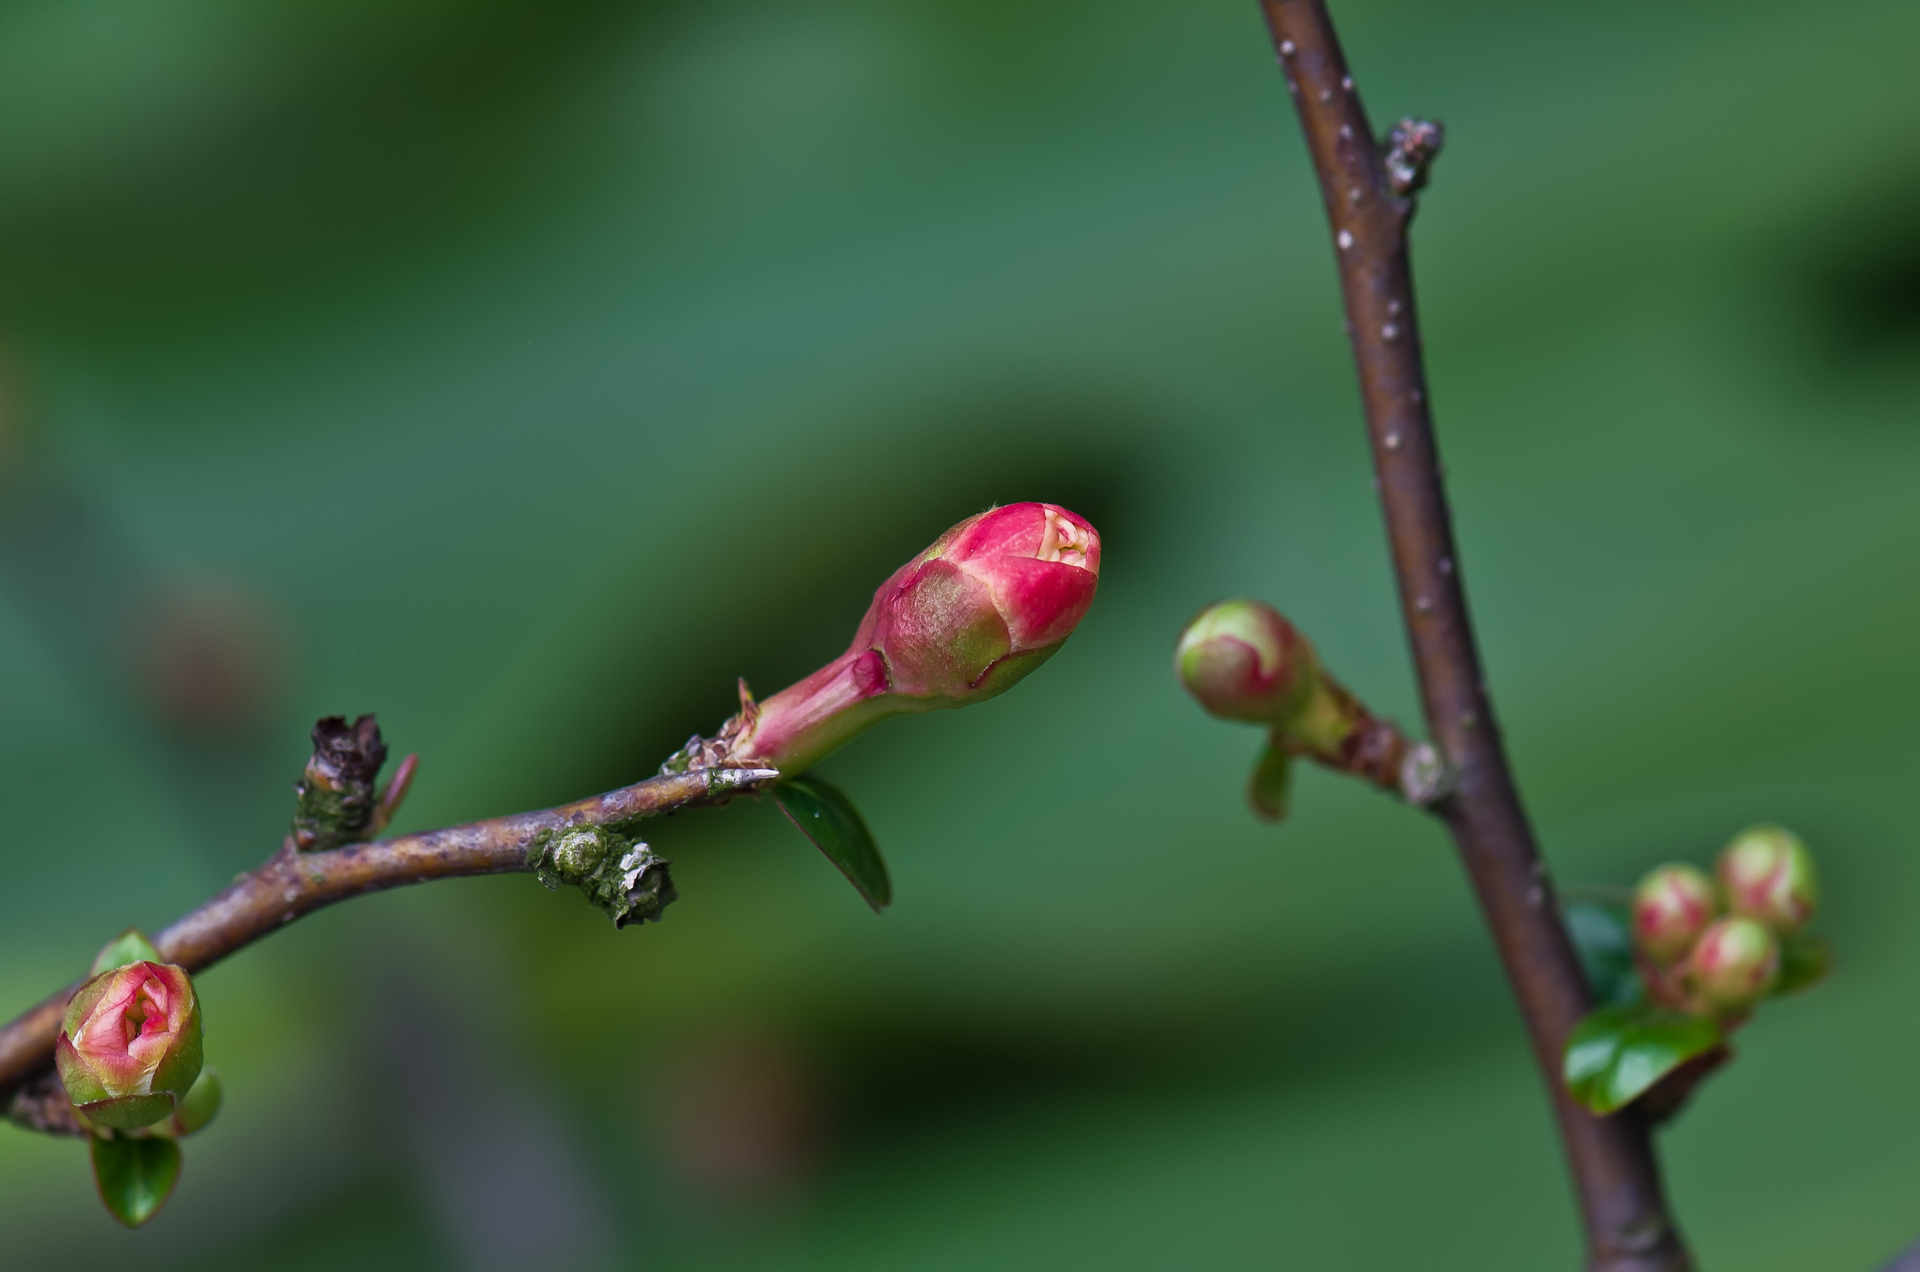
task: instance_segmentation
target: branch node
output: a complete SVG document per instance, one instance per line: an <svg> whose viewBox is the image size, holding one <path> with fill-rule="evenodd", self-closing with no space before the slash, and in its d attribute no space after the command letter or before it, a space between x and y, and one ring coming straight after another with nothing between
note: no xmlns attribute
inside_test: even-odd
<svg viewBox="0 0 1920 1272"><path fill-rule="evenodd" d="M1401 197L1409 197L1427 185L1431 166L1443 147L1445 134L1442 123L1407 116L1389 132L1387 139L1389 149L1384 159L1389 182L1395 194Z"/></svg>
<svg viewBox="0 0 1920 1272"><path fill-rule="evenodd" d="M89 1134L56 1074L49 1073L27 1083L15 1092L7 1108L7 1119L22 1128L54 1136L84 1137Z"/></svg>
<svg viewBox="0 0 1920 1272"><path fill-rule="evenodd" d="M603 826L587 824L540 832L528 856L539 881L551 891L566 883L579 887L587 899L606 912L618 927L660 919L665 908L677 898L666 860L652 853L647 843L631 840Z"/></svg>

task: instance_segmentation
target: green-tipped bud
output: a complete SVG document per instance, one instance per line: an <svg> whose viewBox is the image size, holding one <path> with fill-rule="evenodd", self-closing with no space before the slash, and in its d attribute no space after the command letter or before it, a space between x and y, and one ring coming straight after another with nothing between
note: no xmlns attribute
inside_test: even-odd
<svg viewBox="0 0 1920 1272"><path fill-rule="evenodd" d="M1811 856L1800 837L1780 827L1762 825L1744 831L1721 853L1716 870L1726 889L1732 911L1752 917L1783 935L1797 931L1812 915L1818 903L1818 885Z"/></svg>
<svg viewBox="0 0 1920 1272"><path fill-rule="evenodd" d="M1727 1015L1742 1013L1768 994L1779 976L1780 950L1776 935L1763 924L1746 916L1735 915L1712 922L1699 937L1687 962L1687 982L1700 1006L1710 1014Z"/></svg>
<svg viewBox="0 0 1920 1272"><path fill-rule="evenodd" d="M1175 669L1187 691L1210 713L1221 718L1280 726L1293 722L1319 679L1317 659L1309 642L1277 610L1256 600L1227 600L1207 607L1185 627L1175 652Z"/></svg>
<svg viewBox="0 0 1920 1272"><path fill-rule="evenodd" d="M1657 963L1670 964L1686 953L1721 909L1714 882L1701 871L1689 865L1672 864L1659 867L1645 875L1635 890L1632 906L1633 937L1638 948Z"/></svg>
<svg viewBox="0 0 1920 1272"><path fill-rule="evenodd" d="M201 1022L197 998L187 971L175 965L138 961L99 974L83 984L70 1001L55 1048L56 1067L69 1098L80 1112L98 1126L127 1130L148 1126L171 1117L198 1077L202 1067Z"/></svg>
<svg viewBox="0 0 1920 1272"><path fill-rule="evenodd" d="M1322 667L1311 644L1275 608L1258 601L1239 599L1215 603L1199 613L1184 629L1175 650L1175 670L1185 688L1208 712L1220 718L1266 725L1270 743L1249 785L1249 800L1258 815L1275 821L1285 812L1289 756L1302 756L1396 792L1412 802L1425 804L1442 795L1448 779L1432 746L1411 744L1394 724L1376 717Z"/></svg>

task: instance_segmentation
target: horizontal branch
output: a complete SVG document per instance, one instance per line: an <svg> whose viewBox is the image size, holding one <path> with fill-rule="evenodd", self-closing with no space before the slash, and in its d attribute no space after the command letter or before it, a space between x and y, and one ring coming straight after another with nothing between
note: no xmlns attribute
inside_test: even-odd
<svg viewBox="0 0 1920 1272"><path fill-rule="evenodd" d="M196 973L305 915L347 899L429 880L533 870L535 841L543 834L572 826L618 826L686 808L718 803L777 778L775 769L706 768L657 777L567 805L411 835L311 852L298 851L291 836L270 860L158 934L154 942L164 959ZM0 1028L0 1107L19 1089L51 1068L54 1045L67 1001L76 986L69 985Z"/></svg>

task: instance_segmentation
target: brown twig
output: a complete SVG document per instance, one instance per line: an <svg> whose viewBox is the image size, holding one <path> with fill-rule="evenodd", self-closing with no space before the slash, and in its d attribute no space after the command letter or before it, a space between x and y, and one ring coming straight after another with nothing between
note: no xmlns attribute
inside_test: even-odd
<svg viewBox="0 0 1920 1272"><path fill-rule="evenodd" d="M1589 993L1502 750L1467 610L1430 417L1413 299L1407 232L1416 191L1440 141L1437 128L1411 119L1398 128L1386 156L1374 138L1323 0L1262 0L1280 62L1302 124L1330 221L1394 566L1430 731L1455 777L1454 792L1433 805L1455 839L1515 993L1550 1094L1583 1213L1592 1272L1678 1272L1691 1264L1668 1214L1647 1126L1633 1109L1602 1119L1571 1101L1560 1078L1564 1040L1590 1005Z"/></svg>
<svg viewBox="0 0 1920 1272"><path fill-rule="evenodd" d="M617 826L681 809L722 801L779 776L773 769L708 768L658 777L568 805L428 832L313 852L299 852L291 836L272 859L160 933L154 942L163 957L196 973L304 915L349 898L429 880L535 869L530 851L541 834L571 826ZM0 1107L4 1107L19 1088L49 1070L60 1022L72 985L0 1027Z"/></svg>

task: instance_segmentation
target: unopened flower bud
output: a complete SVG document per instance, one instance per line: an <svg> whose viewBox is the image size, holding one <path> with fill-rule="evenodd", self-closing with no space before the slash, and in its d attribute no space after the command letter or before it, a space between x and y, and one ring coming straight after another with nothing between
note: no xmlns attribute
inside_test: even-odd
<svg viewBox="0 0 1920 1272"><path fill-rule="evenodd" d="M1733 912L1753 917L1782 935L1797 931L1811 916L1818 902L1818 886L1811 855L1799 837L1780 827L1763 825L1747 829L1723 851L1716 866Z"/></svg>
<svg viewBox="0 0 1920 1272"><path fill-rule="evenodd" d="M1257 814L1273 821L1285 814L1288 755L1298 755L1362 778L1416 803L1427 803L1443 794L1449 780L1433 747L1412 744L1393 723L1377 717L1322 667L1311 644L1276 609L1255 600L1228 600L1207 607L1186 626L1176 647L1175 668L1185 688L1214 716L1269 726L1269 745L1249 785L1249 799Z"/></svg>
<svg viewBox="0 0 1920 1272"><path fill-rule="evenodd" d="M1222 718L1269 724L1285 724L1297 713L1317 678L1317 661L1311 646L1284 616L1270 606L1252 600L1229 600L1209 606L1187 625L1176 647L1176 670L1184 686L1209 713Z"/></svg>
<svg viewBox="0 0 1920 1272"><path fill-rule="evenodd" d="M1713 882L1701 871L1686 864L1668 864L1650 871L1637 885L1632 902L1632 922L1634 941L1643 952L1658 963L1667 964L1683 956L1721 909Z"/></svg>
<svg viewBox="0 0 1920 1272"><path fill-rule="evenodd" d="M957 525L881 585L847 652L822 670L756 705L748 704L722 737L729 762L762 764L796 775L880 719L893 715L967 705L1002 693L1053 654L1073 631L1094 599L1100 563L1100 537L1086 520L1053 504L1023 503L992 509Z"/></svg>
<svg viewBox="0 0 1920 1272"><path fill-rule="evenodd" d="M1751 918L1737 915L1713 921L1701 934L1688 960L1686 980L1701 1005L1713 1014L1735 1014L1750 1007L1770 991L1779 974L1780 952L1777 938L1766 926Z"/></svg>
<svg viewBox="0 0 1920 1272"><path fill-rule="evenodd" d="M178 966L143 960L103 972L86 982L71 998L55 1048L56 1069L71 1101L87 1118L98 1125L120 1129L142 1128L170 1117L192 1087L202 1068L201 1024L197 997L187 972Z"/></svg>

